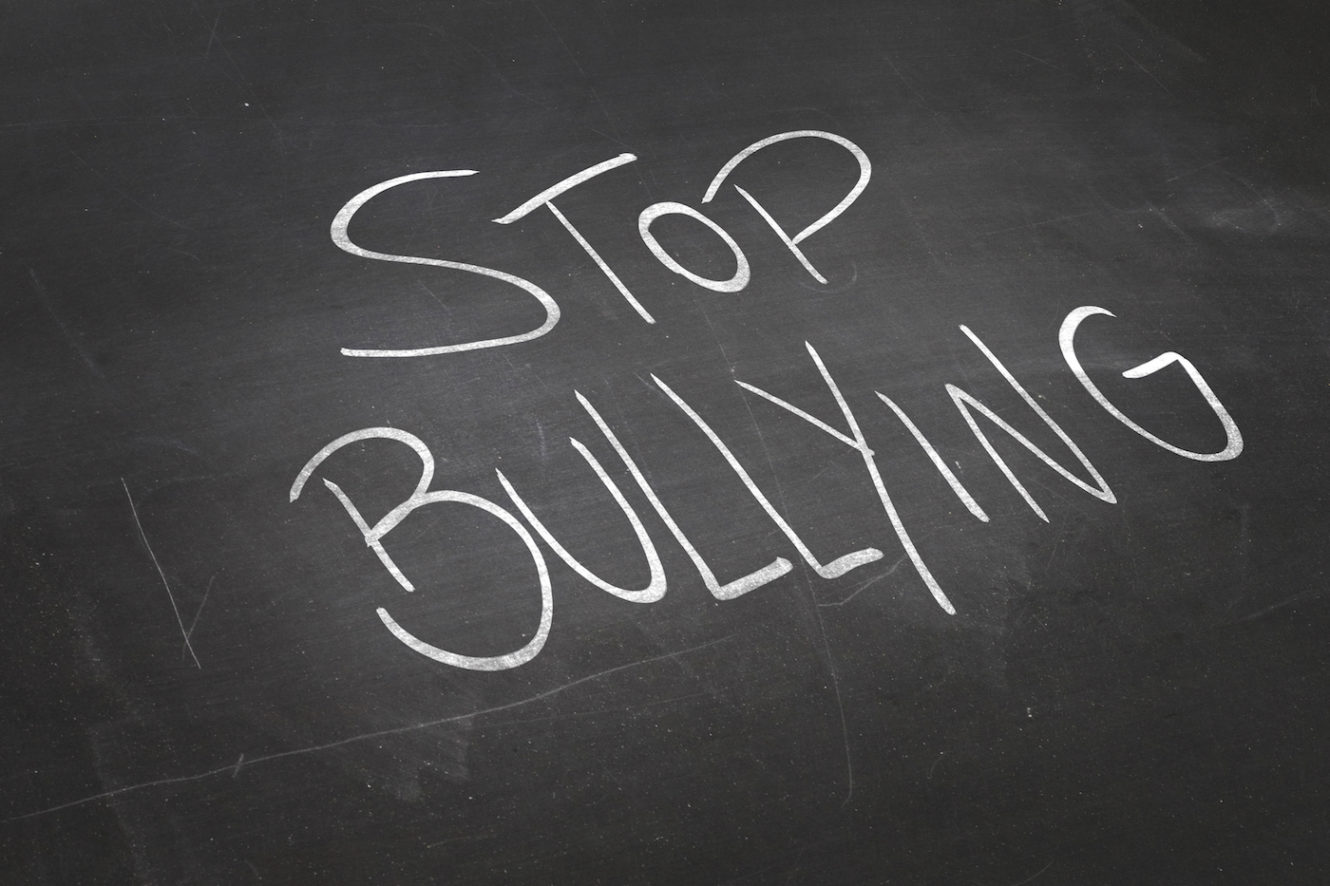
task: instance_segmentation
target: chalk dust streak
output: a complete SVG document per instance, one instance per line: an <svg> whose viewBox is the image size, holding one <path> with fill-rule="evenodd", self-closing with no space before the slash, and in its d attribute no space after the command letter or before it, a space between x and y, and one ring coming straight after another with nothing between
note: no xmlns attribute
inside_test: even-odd
<svg viewBox="0 0 1330 886"><path fill-rule="evenodd" d="M234 777L238 775L242 765L245 769L286 758L324 751L365 741L412 732L510 710L555 696L577 686L637 667L665 660L674 659L724 643L730 638L726 637L689 648L632 662L589 675L526 698L480 710L397 727L374 731L320 744L249 758L241 754L237 762L189 775L163 778L121 787L3 820L5 824L29 819L152 788L196 782L229 773Z"/></svg>
<svg viewBox="0 0 1330 886"><path fill-rule="evenodd" d="M190 632L186 629L173 593L162 568L151 546L144 530L135 504L123 476L121 482L130 505L132 514L140 537L149 554L170 599L171 605L185 644L197 667L201 669L201 664L192 646Z"/></svg>

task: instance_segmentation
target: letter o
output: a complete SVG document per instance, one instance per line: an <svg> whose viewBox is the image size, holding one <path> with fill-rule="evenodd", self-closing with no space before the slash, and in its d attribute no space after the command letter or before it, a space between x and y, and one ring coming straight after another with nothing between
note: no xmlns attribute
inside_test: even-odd
<svg viewBox="0 0 1330 886"><path fill-rule="evenodd" d="M654 203L642 211L639 217L638 226L640 237L655 257L670 270L705 288L719 292L732 293L742 291L750 280L750 269L748 261L736 242L724 229L700 212L686 205L671 201ZM651 224L659 217L672 214L684 215L701 222L722 239L732 252L736 260L737 267L733 276L724 280L717 280L701 276L684 267L665 251L650 230Z"/></svg>

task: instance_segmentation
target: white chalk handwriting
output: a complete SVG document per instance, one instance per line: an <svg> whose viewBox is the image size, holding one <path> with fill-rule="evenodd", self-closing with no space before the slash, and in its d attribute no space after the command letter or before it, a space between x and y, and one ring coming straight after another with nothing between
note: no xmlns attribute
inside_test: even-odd
<svg viewBox="0 0 1330 886"><path fill-rule="evenodd" d="M554 600L550 575L542 550L525 524L583 580L617 597L635 603L655 603L666 593L669 582L654 540L643 519L588 446L572 437L568 442L583 457L629 522L651 574L647 586L639 590L624 589L589 571L559 541L502 472L495 472L517 513L479 495L455 490L431 490L436 462L427 445L413 434L391 427L373 427L342 435L319 450L301 469L289 492L290 502L298 501L309 479L338 451L361 440L382 439L404 444L416 452L423 463L412 493L372 526L337 483L323 477L323 484L344 507L364 541L403 590L413 591L416 585L402 572L382 544L388 535L422 506L445 503L468 505L494 516L525 544L539 583L539 614L531 617L539 625L533 637L518 649L477 657L446 651L418 638L379 607L378 616L393 635L412 650L444 664L475 671L514 668L535 658L547 640L553 620ZM972 330L960 327L1020 399L1062 442L1092 481L1076 476L976 397L951 384L943 386L971 433L1018 494L1041 520L1049 519L974 417L978 414L1004 432L1072 486L1109 505L1117 502L1105 479L1081 449ZM869 444L856 413L815 346L805 343L806 351L837 409L842 430L774 394L738 379L736 385L810 425L860 454L868 480L898 543L925 587L946 614L956 612L906 528L906 521L891 498L879 454ZM595 406L576 390L572 394L633 479L643 497L694 566L704 586L717 600L731 600L778 580L793 569L791 560L777 552L773 559L743 575L723 581L716 574L694 540L681 527L639 463ZM1105 398L1086 373L1075 351L1075 331L1085 317L1111 314L1102 308L1087 306L1074 309L1062 324L1059 340L1067 366L1105 412L1154 444L1186 458L1218 462L1239 456L1242 438L1231 416L1192 362L1170 351L1122 374L1135 380L1174 363L1181 365L1203 401L1220 420L1226 446L1212 453L1196 453L1170 444L1141 427ZM822 561L758 485L737 455L706 419L664 380L651 376L666 398L695 425L813 574L829 581L884 557L876 546L853 551ZM987 514L951 471L915 422L890 398L877 391L877 397L891 408L974 519L988 522Z"/></svg>
<svg viewBox="0 0 1330 886"><path fill-rule="evenodd" d="M648 250L666 269L705 289L722 293L739 293L750 283L750 263L737 242L723 227L694 207L675 201L659 201L648 206L639 214L638 233ZM544 310L545 320L534 329L471 342L412 348L344 347L341 354L352 357L422 357L519 344L548 334L561 317L561 309L553 297L537 284L511 273L465 262L381 252L364 248L351 240L348 230L353 218L368 202L388 191L417 182L476 175L475 169L422 172L395 177L366 189L353 197L338 211L330 227L331 240L341 249L355 256L380 261L430 266L500 280L530 294ZM701 203L710 203L733 170L755 153L786 141L809 138L835 145L849 153L859 167L856 183L827 213L791 237L760 202L741 186L733 186L771 228L783 244L815 280L824 285L828 280L816 270L799 244L834 221L861 195L871 178L871 164L865 153L851 141L835 134L814 130L800 130L776 134L750 145L726 162L707 188ZM634 154L623 153L558 181L492 222L507 225L524 218L542 207L548 209L644 322L655 324L655 317L630 290L603 255L555 204L555 199L600 176L638 160ZM729 278L712 279L684 266L668 252L652 232L652 226L660 217L674 215L693 219L715 234L734 255L735 271Z"/></svg>
<svg viewBox="0 0 1330 886"><path fill-rule="evenodd" d="M501 470L495 473L514 510L477 494L451 489L434 490L435 458L421 438L395 427L371 427L342 435L321 448L298 473L288 497L297 502L310 478L342 448L366 440L390 440L412 448L422 462L412 493L371 526L341 486L326 477L321 480L350 517L362 540L404 592L416 589L383 545L386 537L423 507L442 504L465 505L490 515L525 546L539 586L530 618L537 630L517 648L477 657L447 651L419 638L380 607L376 613L392 635L415 652L441 663L468 670L495 671L521 666L539 654L552 630L554 607L552 580L540 542L588 584L630 603L656 603L666 594L669 579L648 524L588 445L568 438L627 520L650 573L646 586L632 590L594 573L565 547ZM1058 439L1080 467L1080 475L1057 460L995 410L953 383L943 388L976 441L1030 510L1045 523L1050 518L991 440L989 427L1000 431L1073 486L1109 506L1118 502L1106 479L1079 446L970 327L958 327L1032 413ZM731 234L696 207L676 201L658 201L641 210L637 230L648 252L667 270L704 289L725 294L741 293L752 279L749 260ZM560 306L544 288L515 274L466 262L372 251L354 243L347 232L354 217L369 201L392 189L430 180L476 175L474 169L415 173L392 178L359 192L340 209L330 226L331 239L341 249L360 258L427 266L500 280L528 294L543 308L544 320L534 328L474 341L417 348L347 347L341 353L351 357L423 357L520 344L548 334L560 319ZM805 342L806 353L835 407L835 419L820 418L772 392L737 379L734 384L855 451L892 534L920 580L943 613L957 613L907 528L907 521L891 497L881 456L869 444L856 412L815 345ZM1210 462L1230 460L1242 453L1243 439L1234 420L1192 360L1170 351L1123 372L1125 379L1142 379L1176 364L1220 423L1224 446L1202 453L1168 442L1125 414L1090 377L1076 351L1076 333L1089 317L1115 315L1099 306L1072 309L1060 326L1058 344L1067 367L1101 410L1136 434L1176 456ZM671 512L644 470L597 408L578 391L571 392L633 481L645 502L691 562L703 585L718 600L731 600L779 580L795 567L780 551L767 552L770 561L738 576L722 580ZM853 186L813 223L791 235L748 189L731 184L814 281L827 283L801 245L848 210L869 185L873 168L864 150L842 136L818 130L795 130L759 139L731 157L711 180L699 202L710 204L738 167L755 154L790 141L806 139L827 143L849 154L859 170ZM797 556L815 576L829 581L884 558L883 550L872 546L825 558L815 553L708 420L667 382L653 374L651 380L703 435ZM506 226L545 207L644 322L657 321L616 272L609 260L554 203L562 195L638 160L632 153L623 153L560 180L492 221ZM697 222L729 248L735 267L729 277L711 277L685 266L661 244L651 227L664 216L681 216ZM916 422L889 395L874 392L909 433L971 517L988 523L989 515L949 467Z"/></svg>

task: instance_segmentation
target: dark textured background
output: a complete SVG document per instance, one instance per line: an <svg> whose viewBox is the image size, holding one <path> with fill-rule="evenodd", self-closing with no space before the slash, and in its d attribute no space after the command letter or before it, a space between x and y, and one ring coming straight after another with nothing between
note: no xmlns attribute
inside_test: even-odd
<svg viewBox="0 0 1330 886"><path fill-rule="evenodd" d="M914 2L58 2L8 9L0 48L0 575L3 579L0 871L7 882L276 882L1319 883L1330 874L1327 811L1327 347L1327 12L1314 3ZM583 439L619 479L659 546L670 584L663 601L639 606L596 591L553 557L554 629L538 658L503 674L468 673L418 657L383 630L377 605L445 648L490 655L524 643L536 619L532 569L519 544L471 509L437 508L406 521L390 545L421 590L406 599L319 484L293 505L286 492L306 459L338 434L382 424L419 435L439 459L437 485L500 499L499 466L568 546L611 581L640 584L646 573L625 522L566 440ZM752 282L741 294L712 294L664 271L637 240L637 212L660 199L695 204L723 161L760 137L821 128L855 141L874 162L872 183L845 215L803 244L829 284L813 282L732 190L707 207L752 261ZM1245 433L1238 460L1207 465L1167 454L1110 420L1072 379L1056 347L1060 318L1085 303L1117 313L1085 324L1085 363L1102 380L1168 349L1195 361ZM715 602L572 396L578 389L601 409L718 572L728 578L793 552L693 426L649 382L655 372L705 415L823 557L877 544L886 558L831 582L802 569L737 601ZM392 192L359 214L352 235L371 248L491 265L538 282L564 310L551 334L520 346L402 361L343 358L340 346L426 346L527 328L540 320L528 298L464 274L353 259L328 240L331 217L360 189L407 172L461 168L480 174ZM971 437L942 386L970 389L1061 460L1066 454L956 327L972 327L1082 447L1118 494L1111 506L1078 492L1007 441L998 444L1050 517L1037 520ZM908 567L854 452L731 384L745 379L831 420L835 410L802 346L816 345L857 411L909 529L959 613L944 615ZM853 182L853 164L832 146L803 142L736 172L791 227L822 212ZM556 180L627 150L640 158L559 201L660 322L643 324L547 212L506 227L487 223ZM1111 388L1137 419L1183 445L1217 449L1215 422L1187 385L1161 377ZM416 470L406 449L385 444L342 453L323 470L378 515L409 492ZM873 391L888 393L921 425L994 519L968 517ZM658 230L687 264L725 277L730 259L700 227L665 221Z"/></svg>

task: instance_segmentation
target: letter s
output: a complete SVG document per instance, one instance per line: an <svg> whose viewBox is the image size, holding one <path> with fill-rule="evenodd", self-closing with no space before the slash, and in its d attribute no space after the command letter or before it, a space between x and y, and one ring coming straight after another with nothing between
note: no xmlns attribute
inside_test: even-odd
<svg viewBox="0 0 1330 886"><path fill-rule="evenodd" d="M414 256L389 254L365 249L352 242L346 231L353 217L365 203L386 191L411 182L437 178L458 177L476 174L474 170L442 170L405 175L379 183L359 193L344 205L334 218L330 228L331 240L342 250L359 257L392 262L424 265L462 271L503 281L524 290L537 300L544 309L546 317L540 326L525 333L458 344L408 349L341 348L342 355L357 357L405 357L426 356L496 347L528 341L544 335L554 327L560 316L559 306L548 293L526 279L501 271L472 264Z"/></svg>

